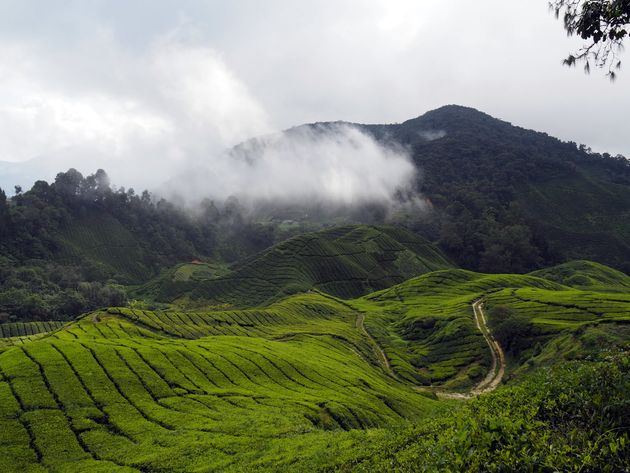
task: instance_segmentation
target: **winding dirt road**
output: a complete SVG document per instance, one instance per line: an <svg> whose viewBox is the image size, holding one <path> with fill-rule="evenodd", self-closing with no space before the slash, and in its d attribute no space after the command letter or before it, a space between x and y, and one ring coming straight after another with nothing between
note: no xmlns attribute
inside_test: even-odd
<svg viewBox="0 0 630 473"><path fill-rule="evenodd" d="M469 399L484 393L491 392L499 386L505 373L506 364L504 352L499 344L492 335L487 325L484 312L482 307L484 302L480 299L472 303L476 326L479 329L490 349L492 359L492 363L489 371L485 378L467 393L457 393L440 391L436 393L438 397L454 399Z"/></svg>
<svg viewBox="0 0 630 473"><path fill-rule="evenodd" d="M492 335L487 325L485 315L483 311L483 303L481 298L472 304L476 326L482 334L490 350L492 358L492 363L489 371L485 378L467 393L461 393L442 391L434 391L439 398L454 399L469 399L477 396L481 394L490 392L497 388L501 382L504 375L506 366L505 355L501 347ZM365 314L359 313L356 320L356 326L369 340L383 367L388 374L397 380L401 381L393 370L385 353L378 343L369 333L364 326ZM426 390L427 386L414 386L414 389L421 390Z"/></svg>

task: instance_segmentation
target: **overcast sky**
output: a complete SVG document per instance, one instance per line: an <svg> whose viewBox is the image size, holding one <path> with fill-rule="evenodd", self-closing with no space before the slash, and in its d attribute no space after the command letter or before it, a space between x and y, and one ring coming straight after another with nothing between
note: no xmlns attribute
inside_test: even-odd
<svg viewBox="0 0 630 473"><path fill-rule="evenodd" d="M223 0L0 0L0 161L24 161L36 157L43 174L77 163L104 164L118 183L144 178L139 184L150 184L149 174L162 178L185 162L201 160L248 137L307 122L341 120L364 123L387 123L403 121L445 104L469 105L512 123L591 146L595 150L630 155L630 63L612 85L599 70L588 74L561 66L561 60L581 43L577 39L567 39L561 24L549 11L546 0L309 0Z"/></svg>

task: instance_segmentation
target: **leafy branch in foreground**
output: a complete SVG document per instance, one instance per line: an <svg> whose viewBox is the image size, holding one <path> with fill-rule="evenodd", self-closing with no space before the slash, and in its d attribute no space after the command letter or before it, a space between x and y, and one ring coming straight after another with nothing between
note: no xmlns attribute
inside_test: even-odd
<svg viewBox="0 0 630 473"><path fill-rule="evenodd" d="M623 42L630 32L630 0L555 0L548 3L558 19L562 13L565 30L569 36L577 35L588 41L584 46L564 59L563 64L573 67L578 62L584 62L584 69L588 74L592 64L601 69L607 69L606 75L613 81L616 77L616 72L622 65L618 54L623 51Z"/></svg>

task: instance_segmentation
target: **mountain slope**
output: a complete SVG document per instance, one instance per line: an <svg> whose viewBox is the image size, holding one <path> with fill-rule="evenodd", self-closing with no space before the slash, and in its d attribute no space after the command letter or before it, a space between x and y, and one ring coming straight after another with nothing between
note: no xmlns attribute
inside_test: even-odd
<svg viewBox="0 0 630 473"><path fill-rule="evenodd" d="M555 254L562 260L587 258L628 271L630 256L630 163L622 157L600 156L572 143L564 143L543 133L516 127L470 108L446 106L396 126L394 131L388 130L399 141L411 145L414 162L425 171L424 191L461 225L461 218L482 219L484 212L493 211L495 219L504 220L505 224L525 224L532 234L531 242L538 247L540 257L553 260L544 253ZM490 236L481 248L480 269L497 270L502 268L483 267L483 252L498 241ZM427 140L423 131L442 132L444 137ZM547 248L536 241L537 236L544 239Z"/></svg>
<svg viewBox="0 0 630 473"><path fill-rule="evenodd" d="M453 266L437 248L427 241L401 228L356 225L335 228L299 236L281 243L249 259L221 278L203 281L197 284L192 293L192 298L199 298L216 303L226 303L238 306L253 306L275 300L289 294L317 289L332 295L347 298L356 297L403 281L407 278L435 270Z"/></svg>
<svg viewBox="0 0 630 473"><path fill-rule="evenodd" d="M525 272L562 261L580 258L588 258L628 272L630 256L630 163L625 157L594 154L585 146L562 142L546 134L518 127L471 108L454 105L448 105L402 123L385 125L355 125L385 144L402 145L409 150L412 160L423 173L416 189L429 198L437 212L432 223L425 218L416 226L441 238L441 246L461 266L486 272ZM335 122L308 125L324 131Z"/></svg>
<svg viewBox="0 0 630 473"><path fill-rule="evenodd" d="M197 276L186 280L177 277L180 267L168 271L136 290L138 297L154 299L161 302L170 302L187 294L201 302L220 305L225 304L241 307L249 307L271 302L290 294L316 289L337 296L346 298L355 297L396 284L414 276L435 270L453 267L452 263L430 242L402 228L384 226L349 225L301 235L282 242L241 262L225 275L222 269L214 270L215 277L209 272L196 272Z"/></svg>

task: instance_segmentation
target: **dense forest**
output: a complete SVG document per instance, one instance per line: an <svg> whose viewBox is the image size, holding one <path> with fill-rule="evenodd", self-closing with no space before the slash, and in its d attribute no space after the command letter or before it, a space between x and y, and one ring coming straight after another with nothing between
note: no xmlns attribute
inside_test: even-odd
<svg viewBox="0 0 630 473"><path fill-rule="evenodd" d="M587 257L616 267L627 272L630 259L630 219L627 212L630 207L630 161L623 156L595 153L584 145L561 141L546 134L517 127L471 108L449 105L397 125L369 125L364 127L380 141L400 143L408 148L414 163L423 171L416 188L428 197L438 211L417 224L417 229L429 232L440 241L442 248L463 267L486 272L525 272L572 258Z"/></svg>
<svg viewBox="0 0 630 473"><path fill-rule="evenodd" d="M101 170L85 177L74 169L57 174L54 182L37 181L30 190L23 192L18 186L14 196L8 200L5 192L0 189L0 319L66 319L98 307L125 304L126 297L123 285L142 283L163 269L176 263L204 257L232 261L267 247L273 243L273 236L267 227L243 220L237 201L229 201L219 209L211 202L204 202L201 209L193 215L163 199L154 199L148 191L137 194L131 189L113 188L105 171ZM105 246L106 255L96 251Z"/></svg>

